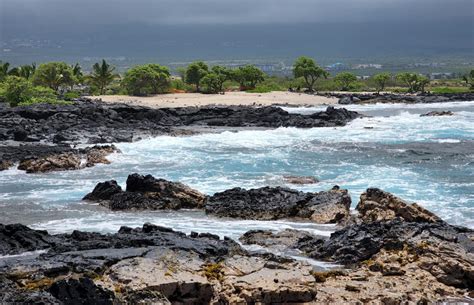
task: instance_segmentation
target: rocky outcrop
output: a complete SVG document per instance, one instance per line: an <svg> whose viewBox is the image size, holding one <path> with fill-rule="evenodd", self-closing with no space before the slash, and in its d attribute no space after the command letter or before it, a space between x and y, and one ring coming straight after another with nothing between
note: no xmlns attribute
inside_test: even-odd
<svg viewBox="0 0 474 305"><path fill-rule="evenodd" d="M421 114L420 117L431 116L452 116L455 114L451 111L433 111L423 114Z"/></svg>
<svg viewBox="0 0 474 305"><path fill-rule="evenodd" d="M116 181L112 180L97 184L93 191L85 196L84 200L98 201L103 205L113 210L128 210L135 209L139 210L184 209L198 209L203 208L206 201L205 195L181 183L168 181L164 179L157 179L150 175L143 176L138 174L133 174L128 176L126 184L126 191L123 191Z"/></svg>
<svg viewBox="0 0 474 305"><path fill-rule="evenodd" d="M212 302L231 303L275 303L308 302L313 301L316 295L315 280L311 273L311 265L269 256L250 255L232 240L207 237L198 233L194 237L166 228L146 224L141 228L122 227L118 233L105 235L75 231L71 234L50 235L46 234L49 247L44 254L33 253L15 257L0 257L0 277L6 281L0 281L0 301L4 303L13 302L25 303L29 300L43 300L47 303L113 304L128 302L145 301L153 303L207 304ZM35 235L40 234L34 230L23 227L22 231ZM0 244L9 243L1 239ZM6 254L1 250L0 255Z"/></svg>
<svg viewBox="0 0 474 305"><path fill-rule="evenodd" d="M0 108L0 140L12 140L26 142L36 142L43 141L53 143L97 143L130 142L144 137L167 134L182 134L183 130L175 128L190 126L263 127L273 128L282 127L322 127L341 126L358 117L358 113L344 109L327 108L327 110L310 115L295 114L289 113L278 107L260 107L240 106L218 107L214 106L200 107L165 108L157 109L133 105L104 103L87 99L81 99L70 105L58 105L40 104L28 106L11 108L7 107Z"/></svg>
<svg viewBox="0 0 474 305"><path fill-rule="evenodd" d="M324 223L336 223L346 218L349 214L349 209L351 200L347 190L341 190L336 186L332 190L315 193L307 193L281 187L262 187L264 188L246 190L241 188L236 188L217 193L209 197L206 207L206 213L222 217L270 220L285 218L295 218L310 219L317 222Z"/></svg>
<svg viewBox="0 0 474 305"><path fill-rule="evenodd" d="M474 231L441 223L408 222L398 219L390 221L374 222L368 224L352 225L333 233L329 239L308 254L314 258L328 260L344 264L357 264L368 260L368 264L383 251L394 253L398 251L407 251L412 254L418 268L425 270L432 274L438 281L447 285L462 288L474 288ZM399 260L398 256L394 254L394 260Z"/></svg>
<svg viewBox="0 0 474 305"><path fill-rule="evenodd" d="M82 149L76 149L61 153L48 155L40 157L36 156L21 160L17 169L24 170L28 173L32 173L67 170L74 170L93 166L100 163L105 164L111 163L106 158L107 155L120 151L113 145L107 145L105 146L95 146Z"/></svg>
<svg viewBox="0 0 474 305"><path fill-rule="evenodd" d="M339 104L343 105L354 104L364 104L387 103L404 103L408 104L423 103L439 103L455 101L474 101L474 93L432 94L427 93L414 95L415 94L392 94L394 93L379 94L338 93L334 94L328 94L323 94L326 96L335 97L339 98Z"/></svg>
<svg viewBox="0 0 474 305"><path fill-rule="evenodd" d="M385 221L400 218L408 222L441 222L442 220L433 213L427 210L415 203L409 203L389 193L376 188L369 188L360 196L360 200L356 208L358 212L358 218L364 222L368 223L376 221Z"/></svg>

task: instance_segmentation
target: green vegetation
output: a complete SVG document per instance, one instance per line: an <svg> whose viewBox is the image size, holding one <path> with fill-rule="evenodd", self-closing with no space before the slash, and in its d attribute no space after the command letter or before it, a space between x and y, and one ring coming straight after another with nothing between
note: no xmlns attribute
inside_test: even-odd
<svg viewBox="0 0 474 305"><path fill-rule="evenodd" d="M320 78L327 78L329 75L329 73L316 64L314 60L308 57L302 56L295 61L293 69L294 77L298 78L302 77L304 80L307 88L310 92L314 92L314 85L316 81Z"/></svg>
<svg viewBox="0 0 474 305"><path fill-rule="evenodd" d="M473 91L474 91L474 69L467 74L462 77L464 78L462 78L469 87L470 90Z"/></svg>
<svg viewBox="0 0 474 305"><path fill-rule="evenodd" d="M388 73L381 73L373 76L372 79L375 84L375 88L378 94L381 91L385 90L385 88L387 84L390 80L391 79L391 75Z"/></svg>
<svg viewBox="0 0 474 305"><path fill-rule="evenodd" d="M224 83L227 81L232 79L232 72L230 69L220 66L214 66L208 74L202 78L202 83L205 87L207 93L214 93L212 94L224 93Z"/></svg>
<svg viewBox="0 0 474 305"><path fill-rule="evenodd" d="M0 61L0 102L7 102L13 106L37 103L62 103L76 99L83 95L104 94L126 94L140 96L165 93L200 92L216 94L231 90L237 90L255 93L264 93L274 91L306 91L313 92L316 88L320 91L335 91L339 90L357 92L363 91L376 92L387 91L401 93L431 92L436 94L465 93L474 91L474 69L456 79L443 79L431 81L423 75L410 72L399 73L395 77L386 72L373 75L368 79L358 79L356 75L348 72L342 72L332 77L310 57L299 57L294 64L293 77L268 76L255 65L247 65L232 69L219 65L210 67L202 61L193 62L189 66L176 69L180 77L172 77L170 71L167 67L152 63L132 67L121 76L115 73L115 67L103 60L91 66L89 73L85 72L79 64L70 65L63 62L51 62L38 65L34 64L13 67L7 62Z"/></svg>
<svg viewBox="0 0 474 305"><path fill-rule="evenodd" d="M198 61L198 62L191 63L186 70L184 70L183 78L187 84L193 85L196 87L196 91L200 93L200 85L203 78L208 74L209 74L209 69L207 65L203 62L202 61Z"/></svg>
<svg viewBox="0 0 474 305"><path fill-rule="evenodd" d="M33 79L33 84L40 86L48 87L52 89L57 93L61 86L72 86L78 81L75 75L72 67L67 64L63 62L52 62L48 63L42 64L36 69Z"/></svg>
<svg viewBox="0 0 474 305"><path fill-rule="evenodd" d="M353 73L347 72L342 72L335 76L334 80L339 87L340 90L345 91L349 91L354 85L357 81L357 77Z"/></svg>
<svg viewBox="0 0 474 305"><path fill-rule="evenodd" d="M146 96L152 94L166 93L170 87L170 73L168 68L157 64L147 64L145 65L137 66L127 71L122 82L123 87L125 88L128 94L136 96Z"/></svg>
<svg viewBox="0 0 474 305"><path fill-rule="evenodd" d="M5 78L5 79L0 88L0 97L3 99L13 107L18 106L28 105L38 103L55 103L62 102L57 99L56 93L52 89L45 87L38 86L34 86L30 81L24 78L16 76L10 75Z"/></svg>
<svg viewBox="0 0 474 305"><path fill-rule="evenodd" d="M88 78L89 81L92 86L98 89L100 95L103 95L108 86L112 83L114 79L118 77L118 75L114 74L115 67L111 66L104 60L100 63L95 63L92 67L92 71Z"/></svg>
<svg viewBox="0 0 474 305"><path fill-rule="evenodd" d="M425 91L425 87L429 84L430 80L427 78L421 75L414 73L405 72L403 73L398 74L396 78L403 83L408 87L408 92L411 93L421 92L424 93Z"/></svg>
<svg viewBox="0 0 474 305"><path fill-rule="evenodd" d="M255 89L257 85L265 80L265 74L259 69L253 65L247 65L239 68L233 72L233 79L239 83L241 90L251 90Z"/></svg>

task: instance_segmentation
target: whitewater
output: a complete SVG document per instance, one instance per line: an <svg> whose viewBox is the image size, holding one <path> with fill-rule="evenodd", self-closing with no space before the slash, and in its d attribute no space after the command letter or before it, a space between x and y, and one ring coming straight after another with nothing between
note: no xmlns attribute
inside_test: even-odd
<svg viewBox="0 0 474 305"><path fill-rule="evenodd" d="M261 221L221 219L207 216L202 211L164 211L112 212L98 205L81 201L82 197L93 189L98 182L114 179L124 188L127 176L132 173L150 174L155 177L182 182L206 194L210 194L234 187L254 188L280 185L306 191L322 191L337 185L350 191L354 208L361 193L368 187L378 187L409 201L416 202L432 211L450 223L474 228L474 102L457 102L455 103L407 105L389 104L343 106L367 115L343 127L302 129L290 128L226 131L183 137L162 136L131 143L116 143L121 152L110 156L111 165L99 165L81 170L32 174L13 169L0 172L0 223L22 223L38 229L45 229L52 233L70 232L77 229L88 231L113 232L123 225L140 226L145 222L166 226L188 233L192 231L205 232L237 238L250 229L267 229L278 230L293 228L327 236L336 229L333 225L319 225L307 222L282 221ZM321 182L311 185L289 185L283 179L284 175L315 176ZM452 110L455 116L419 117L430 110ZM288 111L307 114L324 109L323 108L283 108Z"/></svg>

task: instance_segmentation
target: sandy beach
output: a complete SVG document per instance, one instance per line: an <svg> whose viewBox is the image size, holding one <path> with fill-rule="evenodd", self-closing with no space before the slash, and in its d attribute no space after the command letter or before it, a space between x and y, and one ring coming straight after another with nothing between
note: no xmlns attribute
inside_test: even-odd
<svg viewBox="0 0 474 305"><path fill-rule="evenodd" d="M141 105L151 107L156 107L160 108L171 107L199 106L214 105L258 105L264 106L278 104L285 104L297 106L307 106L336 104L339 99L312 95L301 93L281 92L259 93L233 92L227 92L223 95L216 95L193 93L185 93L167 94L144 97L137 97L121 95L113 95L95 96L91 98L101 99L105 102L123 102L129 104Z"/></svg>

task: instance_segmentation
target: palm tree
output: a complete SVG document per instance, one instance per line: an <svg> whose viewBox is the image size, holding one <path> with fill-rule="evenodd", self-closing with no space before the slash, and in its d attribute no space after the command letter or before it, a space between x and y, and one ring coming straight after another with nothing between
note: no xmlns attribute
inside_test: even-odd
<svg viewBox="0 0 474 305"><path fill-rule="evenodd" d="M92 67L92 72L89 77L91 83L99 88L99 92L102 96L107 88L107 87L118 75L113 73L115 68L107 63L103 58L101 63L95 63Z"/></svg>
<svg viewBox="0 0 474 305"><path fill-rule="evenodd" d="M4 79L8 74L9 73L9 69L10 63L6 62L0 61L0 81Z"/></svg>
<svg viewBox="0 0 474 305"><path fill-rule="evenodd" d="M33 63L30 65L25 65L13 68L8 73L8 75L12 75L20 77L27 79L29 79L32 77L36 70L36 65L37 64Z"/></svg>
<svg viewBox="0 0 474 305"><path fill-rule="evenodd" d="M115 67L110 65L104 60L102 60L102 63L95 63L92 68L92 72L90 76L90 79L93 85L97 86L101 95L103 95L107 86L117 77L117 74L114 74Z"/></svg>

